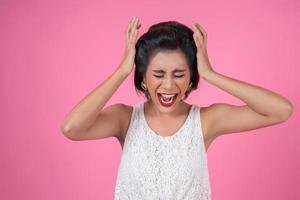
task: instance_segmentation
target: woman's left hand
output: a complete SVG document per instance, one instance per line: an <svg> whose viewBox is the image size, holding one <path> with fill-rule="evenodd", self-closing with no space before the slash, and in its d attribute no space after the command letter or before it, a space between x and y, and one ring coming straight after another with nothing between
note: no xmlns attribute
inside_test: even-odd
<svg viewBox="0 0 300 200"><path fill-rule="evenodd" d="M207 34L201 26L195 22L193 22L192 25L194 32L193 37L197 47L197 53L196 58L197 56L197 62L198 72L200 77L204 77L206 73L214 72L209 61L208 55L207 52Z"/></svg>

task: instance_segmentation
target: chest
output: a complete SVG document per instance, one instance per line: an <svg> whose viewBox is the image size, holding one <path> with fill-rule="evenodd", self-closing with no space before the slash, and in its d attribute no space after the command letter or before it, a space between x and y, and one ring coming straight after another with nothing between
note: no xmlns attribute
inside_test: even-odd
<svg viewBox="0 0 300 200"><path fill-rule="evenodd" d="M130 199L169 199L173 197L172 199L182 199L186 197L189 199L199 199L199 196L202 196L201 191L205 190L209 187L208 180L208 172L206 164L206 158L200 138L191 133L192 137L185 137L182 133L180 137L171 141L163 140L160 138L152 136L142 129L136 128L137 131L129 132L130 136L123 151L119 169L120 176L118 178L117 184L122 185L122 187L115 187L132 191L132 195L141 194L145 195L145 197L133 197ZM188 195L188 193L195 195L193 198ZM126 194L123 190L120 194ZM175 194L179 196L175 198Z"/></svg>
<svg viewBox="0 0 300 200"><path fill-rule="evenodd" d="M146 124L148 128L152 130L156 134L165 137L171 136L177 133L185 124L187 116L184 116L182 117L170 120L166 120L147 118L146 120Z"/></svg>

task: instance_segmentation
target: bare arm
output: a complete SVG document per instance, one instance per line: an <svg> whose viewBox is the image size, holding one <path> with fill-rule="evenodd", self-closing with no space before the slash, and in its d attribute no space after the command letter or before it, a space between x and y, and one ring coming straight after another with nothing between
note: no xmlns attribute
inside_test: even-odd
<svg viewBox="0 0 300 200"><path fill-rule="evenodd" d="M81 132L88 129L95 121L97 117L107 102L112 96L129 74L119 67L115 72L102 83L98 86L78 103L65 118L62 124L61 129L66 136L72 137L71 134L75 134L75 132Z"/></svg>
<svg viewBox="0 0 300 200"><path fill-rule="evenodd" d="M118 136L121 129L120 120L120 114L122 106L119 103L103 110L103 108L107 102L131 72L133 67L135 54L135 42L137 37L139 25L138 20L133 18L128 26L126 34L126 45L125 54L120 65L114 73L92 91L77 104L66 116L61 125L61 130L64 134L64 135L73 140L77 140L101 138L112 136Z"/></svg>
<svg viewBox="0 0 300 200"><path fill-rule="evenodd" d="M232 133L246 131L281 123L287 120L293 112L293 105L288 99L274 92L253 84L247 83L221 74L214 71L209 61L206 47L207 41L207 34L201 25L195 23L194 28L195 32L194 37L197 48L198 70L200 76L210 83L236 97L242 100L246 105L239 106L222 103L216 103L207 108L211 121L208 136L210 142L219 135L227 133Z"/></svg>

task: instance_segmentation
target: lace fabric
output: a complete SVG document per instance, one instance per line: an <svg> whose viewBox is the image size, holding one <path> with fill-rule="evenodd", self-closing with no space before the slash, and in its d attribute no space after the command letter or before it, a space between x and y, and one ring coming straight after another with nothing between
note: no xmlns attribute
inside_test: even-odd
<svg viewBox="0 0 300 200"><path fill-rule="evenodd" d="M177 200L211 200L211 193L207 162L207 155L205 148L201 125L200 112L201 108L193 104L187 117L184 123L175 134L168 136L162 136L153 131L148 125L144 113L144 102L134 105L129 127L125 139L122 152L115 189L115 200L146 200L150 199Z"/></svg>

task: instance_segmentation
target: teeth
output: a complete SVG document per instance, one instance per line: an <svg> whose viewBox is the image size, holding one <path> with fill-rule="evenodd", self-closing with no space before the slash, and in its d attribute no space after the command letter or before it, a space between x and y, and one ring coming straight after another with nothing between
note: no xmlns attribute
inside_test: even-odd
<svg viewBox="0 0 300 200"><path fill-rule="evenodd" d="M160 92L160 95L166 98L170 98L175 96L177 94L161 94Z"/></svg>
<svg viewBox="0 0 300 200"><path fill-rule="evenodd" d="M178 94L163 94L159 93L160 98L162 102L166 103L170 103L175 100L175 96Z"/></svg>

